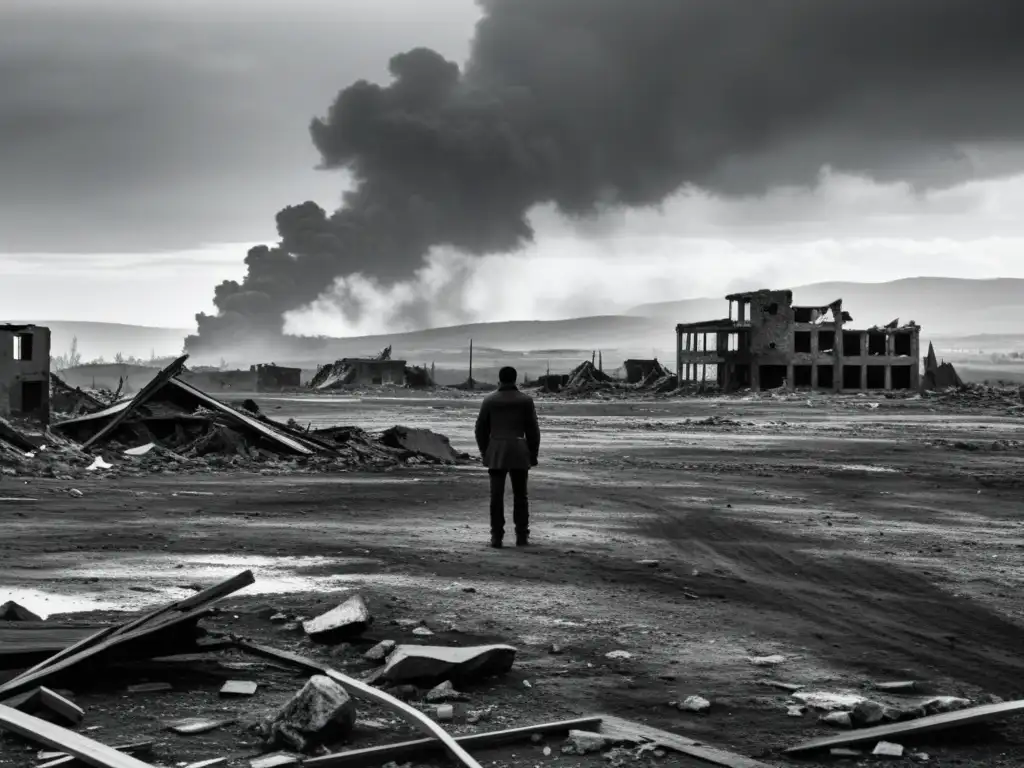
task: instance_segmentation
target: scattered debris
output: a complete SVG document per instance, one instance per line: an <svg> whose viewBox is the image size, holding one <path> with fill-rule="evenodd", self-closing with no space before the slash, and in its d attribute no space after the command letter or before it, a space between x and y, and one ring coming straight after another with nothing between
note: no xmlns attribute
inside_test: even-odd
<svg viewBox="0 0 1024 768"><path fill-rule="evenodd" d="M711 702L700 696L690 696L681 701L672 703L674 707L681 711L704 714L710 710L711 706Z"/></svg>
<svg viewBox="0 0 1024 768"><path fill-rule="evenodd" d="M444 681L432 689L427 693L425 698L427 702L433 703L452 702L460 702L468 700L468 696L456 690L453 684L449 681Z"/></svg>
<svg viewBox="0 0 1024 768"><path fill-rule="evenodd" d="M408 456L428 456L441 462L455 462L461 457L452 447L449 439L445 436L427 429L413 428L401 426L395 426L382 433L380 440L383 445L407 452Z"/></svg>
<svg viewBox="0 0 1024 768"><path fill-rule="evenodd" d="M599 733L579 730L571 730L565 745L562 750L563 754L574 755L585 755L602 751L612 743L609 738Z"/></svg>
<svg viewBox="0 0 1024 768"><path fill-rule="evenodd" d="M865 697L856 694L846 693L810 692L797 692L792 694L792 698L813 709L826 712L841 711L851 711L866 700Z"/></svg>
<svg viewBox="0 0 1024 768"><path fill-rule="evenodd" d="M373 623L373 618L362 596L357 594L352 596L339 606L316 618L303 622L303 629L310 638L319 643L332 644L361 635Z"/></svg>

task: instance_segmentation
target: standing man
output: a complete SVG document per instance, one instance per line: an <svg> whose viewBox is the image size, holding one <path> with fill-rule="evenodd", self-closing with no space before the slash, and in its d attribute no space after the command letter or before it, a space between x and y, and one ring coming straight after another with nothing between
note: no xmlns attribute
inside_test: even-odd
<svg viewBox="0 0 1024 768"><path fill-rule="evenodd" d="M517 371L511 367L503 367L499 372L499 389L484 398L475 427L475 436L484 463L488 468L490 479L490 508L491 548L502 548L505 522L504 508L505 475L510 476L513 493L513 517L516 533L516 546L526 546L529 542L529 509L527 482L529 469L538 464L540 433L534 401L531 397L519 391L516 385Z"/></svg>

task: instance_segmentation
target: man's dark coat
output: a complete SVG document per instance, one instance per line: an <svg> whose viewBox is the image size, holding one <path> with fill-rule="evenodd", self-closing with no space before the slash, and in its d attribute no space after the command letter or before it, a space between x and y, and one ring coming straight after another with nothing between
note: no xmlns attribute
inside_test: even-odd
<svg viewBox="0 0 1024 768"><path fill-rule="evenodd" d="M534 401L531 397L518 390L515 385L501 385L497 391L484 398L475 428L475 437L484 462L489 469L512 470L527 470L537 464L540 442L540 433Z"/></svg>

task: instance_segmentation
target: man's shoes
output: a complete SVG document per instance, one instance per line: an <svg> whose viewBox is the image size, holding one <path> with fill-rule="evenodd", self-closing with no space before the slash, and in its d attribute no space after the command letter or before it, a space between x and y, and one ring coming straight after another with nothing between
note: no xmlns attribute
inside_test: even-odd
<svg viewBox="0 0 1024 768"><path fill-rule="evenodd" d="M500 537L495 537L491 536L490 547L493 548L503 548L503 539Z"/></svg>
<svg viewBox="0 0 1024 768"><path fill-rule="evenodd" d="M517 547L525 546L529 546L529 537L527 533L522 535L517 535L516 542Z"/></svg>

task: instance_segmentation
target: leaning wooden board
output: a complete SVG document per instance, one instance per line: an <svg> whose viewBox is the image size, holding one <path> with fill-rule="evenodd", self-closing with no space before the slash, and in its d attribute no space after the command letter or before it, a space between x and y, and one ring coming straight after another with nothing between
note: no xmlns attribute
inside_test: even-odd
<svg viewBox="0 0 1024 768"><path fill-rule="evenodd" d="M244 651L293 665L314 674L325 675L343 687L350 695L372 701L390 709L397 715L415 727L439 740L451 756L468 768L482 768L479 763L460 746L451 735L420 711L387 694L306 657L239 640L237 647Z"/></svg>
<svg viewBox="0 0 1024 768"><path fill-rule="evenodd" d="M0 621L0 669L23 669L46 659L70 646L79 642L103 629L102 625L79 623L36 622L8 622Z"/></svg>
<svg viewBox="0 0 1024 768"><path fill-rule="evenodd" d="M1024 712L1024 700L987 705L930 716L907 722L856 730L837 735L812 740L787 749L786 754L797 754L857 744L887 740L899 737L964 726L979 722L998 719L1007 715Z"/></svg>
<svg viewBox="0 0 1024 768"><path fill-rule="evenodd" d="M612 738L620 738L627 741L646 741L653 742L663 747L701 760L710 764L728 768L774 768L770 764L703 744L692 739L611 715L601 715L601 726L599 732Z"/></svg>
<svg viewBox="0 0 1024 768"><path fill-rule="evenodd" d="M154 768L149 764L141 761L129 755L64 728L6 706L0 704L0 729L8 731L40 744L68 754L95 768Z"/></svg>

